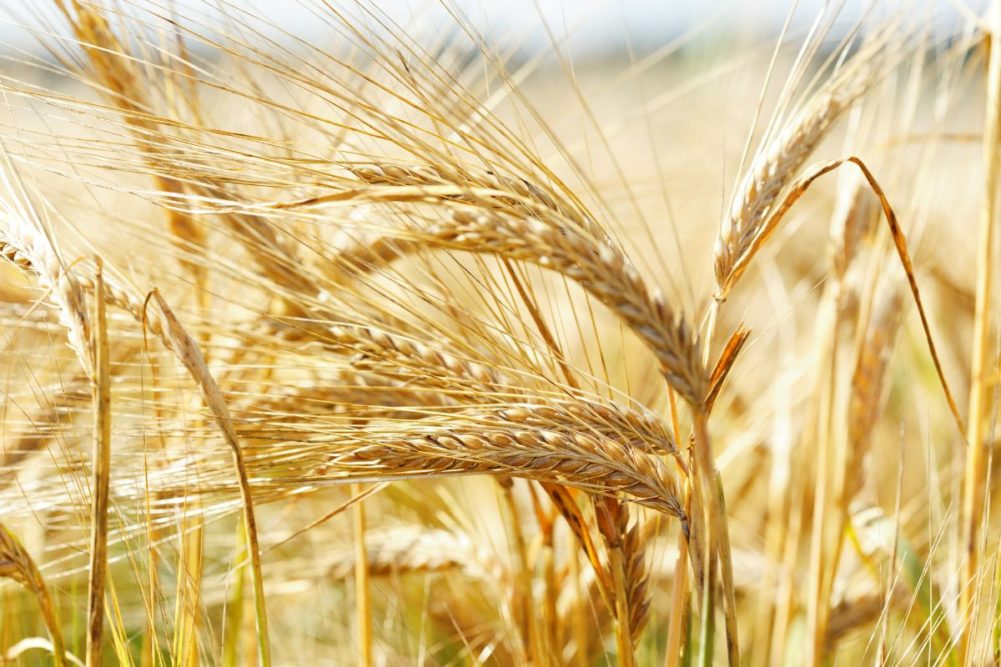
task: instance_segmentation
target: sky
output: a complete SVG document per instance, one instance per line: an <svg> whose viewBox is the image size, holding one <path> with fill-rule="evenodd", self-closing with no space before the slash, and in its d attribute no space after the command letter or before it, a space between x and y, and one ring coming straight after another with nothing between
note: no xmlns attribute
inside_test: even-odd
<svg viewBox="0 0 1001 667"><path fill-rule="evenodd" d="M548 40L542 21L557 35L572 34L570 43L576 56L624 49L629 45L656 45L697 26L750 28L765 33L778 31L790 10L794 7L794 24L805 25L825 6L844 5L839 14L840 26L851 26L873 2L863 0L678 0L377 0L376 4L394 21L405 27L420 22L441 25L446 3L461 11L492 35L517 35L542 43ZM321 36L321 23L313 12L324 2L349 10L355 5L354 0L108 0L125 6L175 6L178 16L191 18L217 13L217 7L224 6L232 13L245 12L306 38ZM10 48L31 48L34 43L24 24L38 24L30 18L34 12L51 12L52 0L0 0L0 50L9 52ZM936 23L944 29L954 26L965 11L981 14L986 0L923 0L911 4L936 11ZM887 0L880 4L885 7L901 6L900 0Z"/></svg>

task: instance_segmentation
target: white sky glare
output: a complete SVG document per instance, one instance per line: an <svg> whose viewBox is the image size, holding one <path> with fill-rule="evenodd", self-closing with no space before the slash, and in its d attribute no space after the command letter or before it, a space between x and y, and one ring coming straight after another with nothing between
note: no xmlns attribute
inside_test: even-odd
<svg viewBox="0 0 1001 667"><path fill-rule="evenodd" d="M805 25L826 7L843 4L838 21L841 26L851 26L874 2L863 0L798 0L526 0L380 0L370 3L402 27L446 25L446 7L464 13L491 38L518 37L535 46L544 45L547 39L543 21L561 43L569 33L569 43L576 56L625 49L629 44L656 45L708 21L710 28L734 27L776 33L794 5L796 24ZM357 13L356 0L109 0L129 11L130 6L172 8L178 17L209 25L217 24L220 8L236 16L244 12L261 20L260 28L269 23L271 32L287 31L307 39L317 39L329 34L317 13L323 11L324 1L349 13ZM0 0L0 51L34 48L37 44L24 25L39 26L36 15L53 15L53 0ZM934 11L936 25L944 30L955 29L967 5L971 14L981 14L984 0L928 0L914 3L910 11ZM902 5L895 0L876 4L885 11Z"/></svg>

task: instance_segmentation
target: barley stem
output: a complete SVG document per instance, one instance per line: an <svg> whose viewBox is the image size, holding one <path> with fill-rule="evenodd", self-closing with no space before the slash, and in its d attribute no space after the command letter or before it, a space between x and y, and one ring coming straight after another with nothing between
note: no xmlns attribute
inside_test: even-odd
<svg viewBox="0 0 1001 667"><path fill-rule="evenodd" d="M92 331L94 336L92 344L95 374L93 381L94 415L93 472L90 566L88 586L88 629L86 643L86 663L88 667L99 667L101 663L104 616L104 598L107 574L108 520L110 493L111 398L108 342L103 283L102 265L98 259L96 276L95 305Z"/></svg>
<svg viewBox="0 0 1001 667"><path fill-rule="evenodd" d="M352 505L352 517L354 529L355 551L355 573L357 632L357 639L359 648L358 663L359 667L371 667L373 659L370 591L368 554L366 546L366 520L363 502L357 502ZM358 484L351 484L351 496L356 496L362 492L362 486Z"/></svg>
<svg viewBox="0 0 1001 667"><path fill-rule="evenodd" d="M968 444L963 498L963 545L965 552L965 565L962 571L960 608L963 615L961 653L965 662L976 661L975 629L980 611L979 597L981 549L981 526L985 523L984 508L988 453L988 426L986 422L987 374L990 367L991 321L990 313L993 281L995 230L997 223L997 196L998 181L1001 176L1001 157L997 151L1001 139L1001 27L1001 3L996 0L991 5L991 31L989 49L983 152L984 168L983 195L978 242L977 280L967 439Z"/></svg>

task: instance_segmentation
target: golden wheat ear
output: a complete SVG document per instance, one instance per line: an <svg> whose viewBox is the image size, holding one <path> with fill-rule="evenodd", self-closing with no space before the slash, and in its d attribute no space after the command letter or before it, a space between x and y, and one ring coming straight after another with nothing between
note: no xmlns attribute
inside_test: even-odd
<svg viewBox="0 0 1001 667"><path fill-rule="evenodd" d="M751 258L770 233L776 219L780 218L782 194L791 190L804 165L838 119L899 62L906 52L898 43L879 38L864 45L855 53L828 79L802 103L797 113L768 141L756 153L735 191L728 210L721 223L719 235L714 250L714 267L718 290L717 299L725 299L746 269Z"/></svg>
<svg viewBox="0 0 1001 667"><path fill-rule="evenodd" d="M46 583L32 557L13 533L4 525L0 523L0 578L8 578L22 585L36 597L52 641L52 657L55 665L61 667L66 664L66 658L61 623Z"/></svg>

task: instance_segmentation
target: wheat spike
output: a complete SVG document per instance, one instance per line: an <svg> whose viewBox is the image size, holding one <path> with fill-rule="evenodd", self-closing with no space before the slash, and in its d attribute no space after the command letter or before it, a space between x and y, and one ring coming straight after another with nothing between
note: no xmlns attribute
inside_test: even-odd
<svg viewBox="0 0 1001 667"><path fill-rule="evenodd" d="M52 599L45 582L36 564L28 552L14 534L0 522L0 578L8 578L22 585L36 596L52 640L52 652L55 665L61 667L65 664L65 653L61 626Z"/></svg>
<svg viewBox="0 0 1001 667"><path fill-rule="evenodd" d="M531 424L530 410L501 408L476 414L452 415L446 419L429 417L406 428L369 428L355 432L347 431L344 436L328 442L325 467L380 477L477 472L500 473L564 484L599 494L623 493L635 501L684 520L674 475L658 457L583 427L578 417L568 414L551 413L546 417L547 429Z"/></svg>
<svg viewBox="0 0 1001 667"><path fill-rule="evenodd" d="M650 288L625 256L610 244L593 241L575 229L554 226L538 219L523 219L495 212L455 211L448 220L435 223L417 232L418 237L439 246L480 253L491 253L518 260L530 262L558 272L574 281L621 317L647 344L656 357L667 380L681 395L694 404L702 400L708 388L696 338L684 320L672 310L658 289Z"/></svg>
<svg viewBox="0 0 1001 667"><path fill-rule="evenodd" d="M748 256L767 223L780 196L794 180L807 160L841 114L848 109L870 88L887 65L875 61L881 53L881 43L876 43L862 49L804 103L796 115L769 141L756 154L734 193L728 210L722 221L714 252L714 265L719 299L724 299L746 267Z"/></svg>

